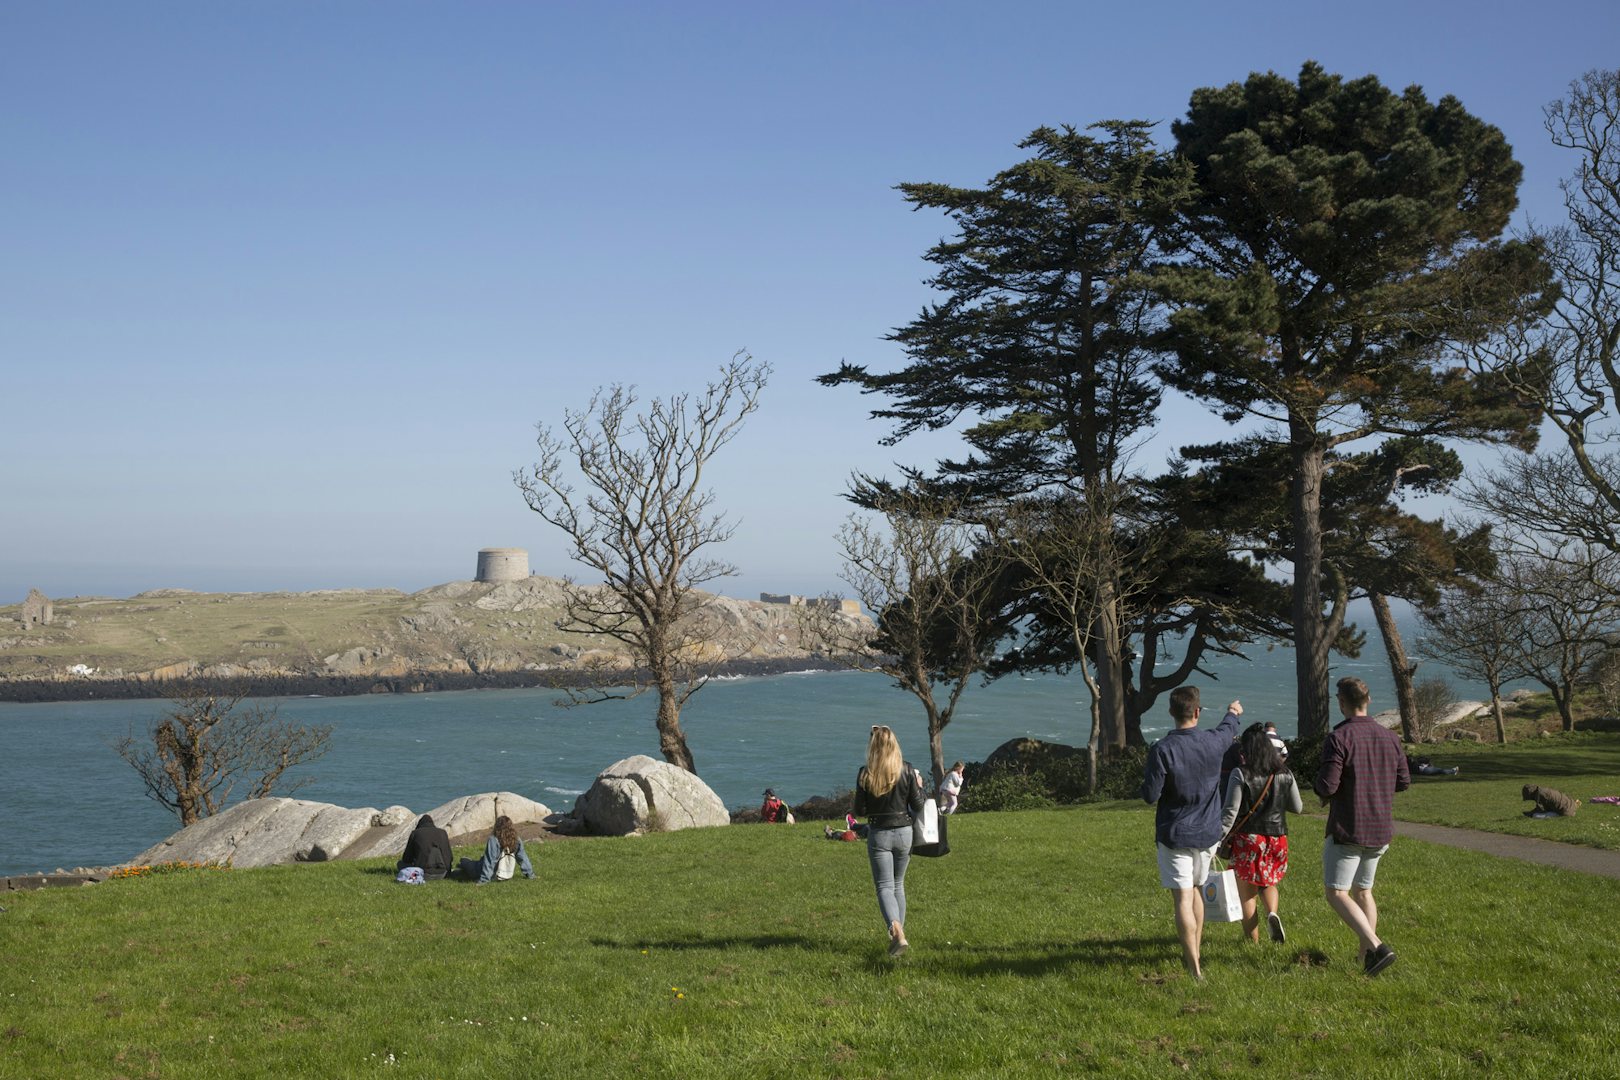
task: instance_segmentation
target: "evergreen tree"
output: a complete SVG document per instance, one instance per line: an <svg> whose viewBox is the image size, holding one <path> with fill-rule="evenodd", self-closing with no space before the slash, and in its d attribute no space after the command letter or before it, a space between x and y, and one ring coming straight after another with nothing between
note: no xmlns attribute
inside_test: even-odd
<svg viewBox="0 0 1620 1080"><path fill-rule="evenodd" d="M1178 153L1193 167L1198 191L1183 217L1185 259L1156 274L1160 293L1175 306L1165 340L1176 358L1157 367L1166 383L1215 405L1230 423L1254 416L1273 425L1266 438L1286 453L1289 561L1293 564L1292 620L1296 647L1300 734L1318 735L1328 727L1328 654L1343 620L1344 587L1324 560L1323 500L1331 455L1352 443L1389 436L1458 437L1530 444L1535 410L1496 377L1477 375L1453 359L1460 344L1486 337L1525 306L1525 283L1542 281L1533 247L1498 241L1514 208L1521 170L1500 131L1466 112L1453 97L1431 102L1418 87L1396 95L1371 76L1347 82L1308 62L1296 82L1272 73L1193 93L1187 118L1172 125ZM1331 608L1324 607L1324 585L1337 595Z"/></svg>
<svg viewBox="0 0 1620 1080"><path fill-rule="evenodd" d="M825 385L851 384L893 400L872 417L896 422L889 444L917 431L942 429L967 417L968 457L940 462L935 476L910 471L906 486L968 506L1053 488L1081 492L1117 483L1132 440L1151 425L1162 391L1150 371L1158 311L1140 278L1162 254L1160 244L1171 211L1186 196L1188 173L1153 147L1149 123L1121 120L1095 125L1096 136L1069 127L1037 129L1020 146L1035 153L977 190L923 182L899 187L914 208L944 210L959 231L926 255L938 269L928 283L944 297L889 337L903 346L911 363L895 372L879 373L848 363L819 380ZM1100 595L1095 633L1104 750L1126 741L1117 581L1107 581ZM870 478L859 478L853 498L870 507L894 489Z"/></svg>

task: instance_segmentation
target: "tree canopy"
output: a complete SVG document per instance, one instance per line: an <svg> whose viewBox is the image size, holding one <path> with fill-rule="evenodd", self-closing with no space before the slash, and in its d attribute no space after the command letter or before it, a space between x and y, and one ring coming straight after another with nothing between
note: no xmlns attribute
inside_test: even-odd
<svg viewBox="0 0 1620 1080"><path fill-rule="evenodd" d="M1536 403L1501 378L1464 365L1461 351L1538 302L1547 281L1535 246L1499 239L1516 204L1520 169L1501 131L1471 115L1451 96L1432 103L1417 86L1397 95L1372 76L1346 81L1308 62L1295 82L1271 72L1193 93L1187 117L1172 126L1177 150L1194 169L1196 192L1181 216L1182 256L1156 274L1160 293L1172 307L1165 341L1175 357L1156 369L1166 383L1213 405L1230 421L1253 417L1270 425L1269 440L1286 449L1294 623L1302 735L1320 733L1328 723L1327 658L1343 614L1323 594L1345 596L1343 583L1328 579L1322 514L1331 452L1352 442L1378 437L1471 438L1529 446L1535 438Z"/></svg>

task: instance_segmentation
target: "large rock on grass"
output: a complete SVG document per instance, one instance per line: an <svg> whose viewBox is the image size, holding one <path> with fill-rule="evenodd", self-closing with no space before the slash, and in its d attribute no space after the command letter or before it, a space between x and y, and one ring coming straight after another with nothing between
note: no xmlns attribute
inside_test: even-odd
<svg viewBox="0 0 1620 1080"><path fill-rule="evenodd" d="M730 816L719 796L691 772L644 755L635 755L612 764L600 773L590 789L577 800L573 816L580 821L587 832L599 835L616 835L724 825L729 824Z"/></svg>
<svg viewBox="0 0 1620 1080"><path fill-rule="evenodd" d="M425 812L433 818L436 826L444 829L452 839L476 837L481 841L490 832L497 816L506 815L517 825L543 822L553 812L544 805L511 792L490 792L456 798ZM408 812L402 821L397 811L402 807L391 807L387 813L377 815L376 825L390 825L385 831L369 834L362 841L363 846L345 853L345 858L364 858L400 855L421 815Z"/></svg>
<svg viewBox="0 0 1620 1080"><path fill-rule="evenodd" d="M298 861L324 861L335 857L370 827L378 812L373 808L348 809L330 804L283 798L263 798L242 802L176 833L131 860L139 865L171 861L227 862L239 869Z"/></svg>
<svg viewBox="0 0 1620 1080"><path fill-rule="evenodd" d="M365 858L400 854L419 817L403 806L391 806L382 812L370 807L356 809L287 798L265 798L241 802L178 832L136 856L131 862L144 865L173 861L229 863L238 868L349 858ZM428 812L453 837L486 836L498 815L507 815L517 824L540 823L553 812L546 806L510 792L492 792L456 798Z"/></svg>

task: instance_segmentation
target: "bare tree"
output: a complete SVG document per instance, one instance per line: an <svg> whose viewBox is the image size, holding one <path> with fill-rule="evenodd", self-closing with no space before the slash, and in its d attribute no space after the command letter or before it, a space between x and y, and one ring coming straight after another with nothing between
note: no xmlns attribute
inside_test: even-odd
<svg viewBox="0 0 1620 1080"><path fill-rule="evenodd" d="M1488 582L1483 587L1471 584L1448 589L1434 606L1418 609L1426 629L1417 642L1420 653L1446 665L1465 678L1485 683L1490 693L1492 712L1499 744L1507 741L1500 688L1507 682L1523 676L1518 645L1527 632L1521 624L1513 602L1500 585Z"/></svg>
<svg viewBox="0 0 1620 1080"><path fill-rule="evenodd" d="M919 700L926 714L933 779L938 785L946 772L942 737L968 684L989 664L1004 628L996 621L999 563L983 553L984 530L955 518L951 507L902 492L893 494L878 519L850 516L837 535L844 557L843 578L864 607L875 614L876 625L838 617L830 604L808 609L804 637L818 641L834 656L856 669L883 673Z"/></svg>
<svg viewBox="0 0 1620 1080"><path fill-rule="evenodd" d="M703 486L705 468L716 453L736 436L746 417L755 410L771 369L739 350L701 394L684 393L650 402L645 412L636 413L635 389L615 384L597 392L583 411L565 410L561 432L538 424L539 460L528 470L513 475L530 509L567 534L573 558L603 579L599 586L565 582L565 631L612 640L625 648L639 672L596 668L587 687L572 692L579 703L635 696L654 688L658 696L656 723L664 760L694 773L696 769L680 721L680 709L712 673L716 661L701 619L699 586L737 572L731 564L706 556L706 550L729 539L735 527L713 510L714 494ZM584 481L583 494L569 480L575 474Z"/></svg>
<svg viewBox="0 0 1620 1080"><path fill-rule="evenodd" d="M1408 739L1409 742L1430 742L1437 740L1439 727L1446 722L1458 705L1458 699L1451 685L1444 678L1429 678L1416 683L1413 694L1414 714L1414 738Z"/></svg>
<svg viewBox="0 0 1620 1080"><path fill-rule="evenodd" d="M149 797L176 812L185 827L223 810L238 782L250 782L249 798L292 794L312 781L308 776L282 783L289 768L321 758L328 749L332 727L299 725L279 720L275 707L242 707L243 695L222 696L199 690L174 699L174 708L153 724L142 739L133 732L114 742L114 749L139 775Z"/></svg>
<svg viewBox="0 0 1620 1080"><path fill-rule="evenodd" d="M1087 792L1095 792L1103 715L1104 691L1095 668L1100 645L1099 628L1105 619L1124 622L1119 612L1129 609L1134 594L1147 588L1141 577L1122 574L1121 567L1126 561L1146 562L1151 541L1146 535L1122 532L1119 523L1123 486L1099 483L1078 494L1066 493L1025 498L1009 506L994 529L999 552L1020 570L1019 592L1030 601L1024 611L1049 626L1060 627L1068 636L1090 698L1087 746Z"/></svg>
<svg viewBox="0 0 1620 1080"><path fill-rule="evenodd" d="M1510 463L1475 486L1469 499L1477 508L1538 531L1620 552L1620 460L1614 452L1620 421L1620 71L1593 71L1573 81L1565 98L1546 107L1544 122L1554 144L1577 155L1575 171L1562 184L1568 222L1562 226L1531 231L1554 275L1553 301L1534 305L1504 333L1477 344L1474 355L1479 365L1539 402L1565 445L1554 455Z"/></svg>
<svg viewBox="0 0 1620 1080"><path fill-rule="evenodd" d="M1504 585L1520 632L1512 637L1518 667L1549 690L1558 709L1564 731L1574 730L1572 706L1576 684L1605 654L1614 649L1620 622L1613 598L1620 589L1620 555L1590 546L1567 546L1551 552L1518 552L1505 557L1497 579Z"/></svg>

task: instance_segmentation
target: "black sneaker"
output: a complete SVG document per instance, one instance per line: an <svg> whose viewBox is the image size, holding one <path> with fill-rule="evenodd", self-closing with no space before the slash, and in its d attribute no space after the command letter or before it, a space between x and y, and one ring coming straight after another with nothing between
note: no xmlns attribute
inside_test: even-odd
<svg viewBox="0 0 1620 1080"><path fill-rule="evenodd" d="M1273 912L1267 914L1267 920L1270 938L1272 942L1281 944L1287 940L1282 923L1277 913Z"/></svg>
<svg viewBox="0 0 1620 1080"><path fill-rule="evenodd" d="M1368 977L1376 976L1388 968L1395 962L1397 957L1395 952L1387 943L1383 943L1367 954L1364 971Z"/></svg>

